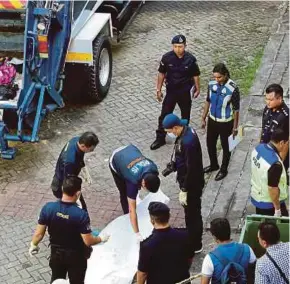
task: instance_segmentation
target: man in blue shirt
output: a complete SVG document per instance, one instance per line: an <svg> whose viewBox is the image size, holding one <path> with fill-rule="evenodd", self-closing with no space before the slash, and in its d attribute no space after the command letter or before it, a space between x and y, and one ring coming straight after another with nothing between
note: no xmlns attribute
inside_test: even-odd
<svg viewBox="0 0 290 284"><path fill-rule="evenodd" d="M116 185L120 193L120 200L124 214L129 213L132 226L138 240L142 240L142 237L139 232L136 210L136 198L141 187L149 191L154 193L158 191L160 184L160 180L158 176L158 170L156 164L152 161L144 156L136 146L132 144L116 149L111 156L109 166Z"/></svg>
<svg viewBox="0 0 290 284"><path fill-rule="evenodd" d="M85 165L84 160L84 154L86 153L93 152L95 148L99 142L98 137L92 132L86 132L79 137L74 137L65 145L60 154L56 165L55 172L51 185L54 196L60 199L62 196L62 185L65 178L71 175L78 176ZM83 209L86 210L86 205L82 195L80 195L80 201Z"/></svg>
<svg viewBox="0 0 290 284"><path fill-rule="evenodd" d="M51 253L49 265L52 271L51 283L57 279L66 279L67 273L71 284L83 284L87 267L87 260L90 256L91 246L107 241L109 236L105 235L96 237L92 236L90 225L90 220L87 212L79 208L76 203L81 193L81 186L82 180L75 176L70 176L64 180L63 187L63 194L61 200L47 203L41 210L37 227L32 239L29 251L30 256L38 253L39 249L38 245L43 238L47 228L49 234Z"/></svg>
<svg viewBox="0 0 290 284"><path fill-rule="evenodd" d="M197 253L202 252L202 238L203 226L201 212L201 198L204 185L204 177L202 157L202 153L199 139L195 130L187 125L188 121L180 118L173 114L168 114L163 121L163 125L166 132L174 134L177 137L175 143L174 151L170 165L173 165L173 171L177 171L177 180L180 189L179 198L181 204L184 208L186 225L192 242L192 249ZM166 170L162 172L165 177L168 174Z"/></svg>
<svg viewBox="0 0 290 284"><path fill-rule="evenodd" d="M171 228L169 224L170 214L170 209L166 204L159 202L151 202L148 208L152 225L155 227L152 233L147 239L140 243L140 247L138 267L137 278L137 284L164 284L174 284L189 278L189 270L191 263L193 253L189 248L189 237L186 229L179 229Z"/></svg>
<svg viewBox="0 0 290 284"><path fill-rule="evenodd" d="M160 116L158 120L158 128L156 131L156 139L150 147L153 150L158 149L165 144L166 131L165 133L162 123L165 116L173 112L177 103L181 111L181 116L189 122L192 102L192 98L198 98L200 91L200 85L199 81L200 71L195 56L185 50L186 44L186 39L184 35L176 35L172 40L172 44L173 50L163 55L158 69L157 88L156 98L158 102L163 102ZM166 87L166 96L163 100L162 86L165 81Z"/></svg>
<svg viewBox="0 0 290 284"><path fill-rule="evenodd" d="M220 284L221 282L220 278L223 271L227 264L233 262L239 264L246 273L250 264L254 264L256 261L256 257L253 251L247 244L243 244L231 241L231 230L229 222L226 218L217 218L212 220L210 226L210 231L215 240L218 245L213 251L206 255L203 262L202 267L202 275L201 284Z"/></svg>

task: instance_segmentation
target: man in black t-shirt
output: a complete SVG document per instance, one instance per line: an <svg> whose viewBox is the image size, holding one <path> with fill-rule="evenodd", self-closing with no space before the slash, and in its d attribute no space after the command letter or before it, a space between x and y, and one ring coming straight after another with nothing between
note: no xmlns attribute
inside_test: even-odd
<svg viewBox="0 0 290 284"><path fill-rule="evenodd" d="M90 224L90 220L87 212L79 208L76 203L81 193L81 186L82 180L74 175L64 179L62 199L58 201L47 203L42 209L38 220L38 224L30 245L29 253L31 256L38 253L39 249L38 245L43 238L47 228L50 238L51 254L49 264L52 271L51 283L57 279L66 279L67 273L71 284L83 284L87 267L87 260L90 256L91 246L108 240L109 236L106 235L94 237L91 232Z"/></svg>
<svg viewBox="0 0 290 284"><path fill-rule="evenodd" d="M158 69L157 90L156 96L159 102L163 102L162 107L161 114L158 121L158 128L156 131L156 139L152 144L150 148L154 150L159 148L165 144L166 133L162 125L163 120L165 116L173 112L177 103L180 108L182 119L186 119L190 122L190 117L192 98L198 98L200 91L200 85L199 80L200 72L199 67L194 56L185 50L186 44L186 39L184 35L177 35L172 40L173 50L163 55ZM166 85L166 95L163 101L163 98L162 87L164 80Z"/></svg>
<svg viewBox="0 0 290 284"><path fill-rule="evenodd" d="M151 202L148 208L150 216L154 229L151 235L147 239L140 243L140 249L138 266L137 279L137 284L144 284L145 282L148 284L174 284L183 280L189 277L189 270L194 253L190 248L189 237L186 229L177 229L171 228L169 224L170 212L168 206L160 202Z"/></svg>

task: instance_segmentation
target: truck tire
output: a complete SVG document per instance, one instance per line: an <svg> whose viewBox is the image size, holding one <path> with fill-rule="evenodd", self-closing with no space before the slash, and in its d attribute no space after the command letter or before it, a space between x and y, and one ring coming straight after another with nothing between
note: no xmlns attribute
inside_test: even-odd
<svg viewBox="0 0 290 284"><path fill-rule="evenodd" d="M109 40L107 36L101 35L94 40L93 45L93 65L88 67L88 73L89 77L87 97L89 101L95 103L99 102L106 97L110 87L112 76L112 54L111 45Z"/></svg>

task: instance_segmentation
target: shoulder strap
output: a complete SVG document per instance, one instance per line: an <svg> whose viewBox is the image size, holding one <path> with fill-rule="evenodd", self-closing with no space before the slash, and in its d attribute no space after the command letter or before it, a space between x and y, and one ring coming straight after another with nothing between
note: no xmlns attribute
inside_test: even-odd
<svg viewBox="0 0 290 284"><path fill-rule="evenodd" d="M223 265L225 267L228 263L233 262L239 263L244 251L244 245L242 245L238 247L238 250L233 260L231 261L226 257L222 255L219 249L217 249L211 252Z"/></svg>
<svg viewBox="0 0 290 284"><path fill-rule="evenodd" d="M286 277L286 276L278 265L268 252L266 252L266 254L267 256L274 265L279 272L281 276L285 282L287 284L289 283L289 281Z"/></svg>
<svg viewBox="0 0 290 284"><path fill-rule="evenodd" d="M238 248L236 255L233 262L240 263L242 257L244 252L244 245L242 244L237 244Z"/></svg>
<svg viewBox="0 0 290 284"><path fill-rule="evenodd" d="M230 260L221 254L220 250L219 249L216 249L210 253L215 256L223 266L224 268L230 261Z"/></svg>

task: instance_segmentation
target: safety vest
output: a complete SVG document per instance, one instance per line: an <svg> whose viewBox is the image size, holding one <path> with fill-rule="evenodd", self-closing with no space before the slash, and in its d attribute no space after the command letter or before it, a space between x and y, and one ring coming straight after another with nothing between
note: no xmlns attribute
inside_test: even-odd
<svg viewBox="0 0 290 284"><path fill-rule="evenodd" d="M251 183L251 200L253 205L258 208L263 209L270 209L274 207L268 191L268 171L273 164L280 162L283 168L282 174L280 178L279 185L280 194L279 198L280 202L284 202L287 198L288 194L287 189L288 189L287 184L286 172L282 162L279 156L273 148L268 144L260 144L252 151L251 162L251 168L252 172Z"/></svg>
<svg viewBox="0 0 290 284"><path fill-rule="evenodd" d="M209 90L210 108L210 112L209 116L214 120L220 122L227 122L233 120L233 110L231 102L232 94L236 88L236 84L230 79L229 78L225 85L221 85L217 83L218 82L214 80L209 82Z"/></svg>

